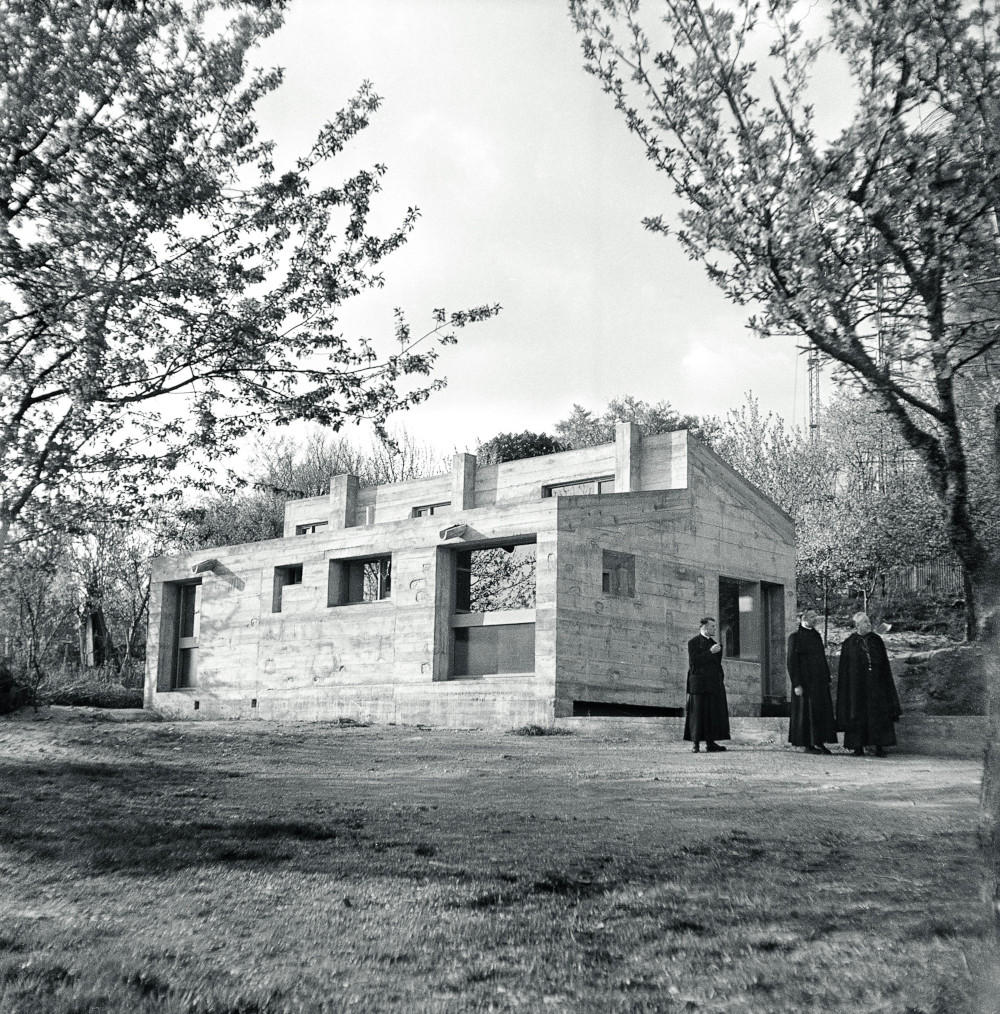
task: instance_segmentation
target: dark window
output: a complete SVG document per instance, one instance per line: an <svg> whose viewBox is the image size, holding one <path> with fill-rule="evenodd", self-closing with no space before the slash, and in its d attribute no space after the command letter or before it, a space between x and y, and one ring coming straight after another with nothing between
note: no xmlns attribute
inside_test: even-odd
<svg viewBox="0 0 1000 1014"><path fill-rule="evenodd" d="M605 550L602 554L602 592L615 597L627 597L631 598L635 596L635 555Z"/></svg>
<svg viewBox="0 0 1000 1014"><path fill-rule="evenodd" d="M535 608L536 547L532 542L456 552L456 598L455 611L481 613Z"/></svg>
<svg viewBox="0 0 1000 1014"><path fill-rule="evenodd" d="M282 612L282 594L284 586L301 584L303 579L303 568L301 564L278 566L274 570L272 605L272 613Z"/></svg>
<svg viewBox="0 0 1000 1014"><path fill-rule="evenodd" d="M570 483L556 484L543 487L543 496L550 497L568 495L583 495L606 494L614 492L615 482L614 476L605 476L603 477L574 481Z"/></svg>
<svg viewBox="0 0 1000 1014"><path fill-rule="evenodd" d="M535 623L521 623L460 627L454 629L454 676L468 676L533 672L535 665Z"/></svg>
<svg viewBox="0 0 1000 1014"><path fill-rule="evenodd" d="M719 577L719 605L718 638L723 647L725 656L755 661L760 660L761 648L761 626L760 583Z"/></svg>
<svg viewBox="0 0 1000 1014"><path fill-rule="evenodd" d="M318 531L328 526L328 521L321 521L319 522L297 525L295 531L296 536L314 534Z"/></svg>
<svg viewBox="0 0 1000 1014"><path fill-rule="evenodd" d="M413 508L411 515L413 517L420 517L433 516L442 508L450 506L450 501L433 504L424 505Z"/></svg>
<svg viewBox="0 0 1000 1014"><path fill-rule="evenodd" d="M384 556L363 559L347 560L330 560L328 591L328 606L335 606L351 604L376 602L391 597L391 556Z"/></svg>

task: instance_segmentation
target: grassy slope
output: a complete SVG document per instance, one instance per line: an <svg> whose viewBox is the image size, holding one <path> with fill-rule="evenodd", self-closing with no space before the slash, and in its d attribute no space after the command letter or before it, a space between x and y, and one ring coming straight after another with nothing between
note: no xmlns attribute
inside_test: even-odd
<svg viewBox="0 0 1000 1014"><path fill-rule="evenodd" d="M696 757L664 735L591 734L530 738L495 733L273 725L0 722L0 1009L5 1014L114 1012L503 1011L923 1012L956 1012L984 924L977 900L973 829L979 764L923 757L821 758L765 746Z"/></svg>

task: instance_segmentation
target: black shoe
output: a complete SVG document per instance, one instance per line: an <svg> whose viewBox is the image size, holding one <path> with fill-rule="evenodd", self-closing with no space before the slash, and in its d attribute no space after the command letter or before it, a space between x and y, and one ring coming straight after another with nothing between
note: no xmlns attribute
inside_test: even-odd
<svg viewBox="0 0 1000 1014"><path fill-rule="evenodd" d="M698 742L695 742L692 748L692 752L696 753L700 752L700 746Z"/></svg>
<svg viewBox="0 0 1000 1014"><path fill-rule="evenodd" d="M822 744L820 744L817 748L821 754L830 755L832 754L832 751Z"/></svg>
<svg viewBox="0 0 1000 1014"><path fill-rule="evenodd" d="M883 746L876 746L874 752L875 757L886 758L887 754Z"/></svg>
<svg viewBox="0 0 1000 1014"><path fill-rule="evenodd" d="M713 741L709 741L706 746L706 752L726 752L726 747L719 744Z"/></svg>
<svg viewBox="0 0 1000 1014"><path fill-rule="evenodd" d="M860 757L864 755L863 747L856 747L852 752L852 756Z"/></svg>
<svg viewBox="0 0 1000 1014"><path fill-rule="evenodd" d="M818 754L823 752L821 748L816 746L807 746L805 749L807 753Z"/></svg>

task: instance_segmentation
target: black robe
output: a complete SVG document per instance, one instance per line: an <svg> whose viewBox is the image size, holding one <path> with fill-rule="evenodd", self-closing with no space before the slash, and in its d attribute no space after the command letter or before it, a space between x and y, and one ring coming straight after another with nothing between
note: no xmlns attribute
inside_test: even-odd
<svg viewBox="0 0 1000 1014"><path fill-rule="evenodd" d="M809 747L838 742L830 686L831 677L821 635L814 629L801 626L787 638L786 664L793 688L790 700L790 715L788 740L792 745ZM794 688L802 688L801 696L794 693Z"/></svg>
<svg viewBox="0 0 1000 1014"><path fill-rule="evenodd" d="M855 631L841 646L836 711L836 726L838 731L844 731L844 748L855 749L866 746L891 746L897 743L894 724L901 716L901 708L884 643L877 634L871 633L864 638Z"/></svg>
<svg viewBox="0 0 1000 1014"><path fill-rule="evenodd" d="M729 714L720 652L712 653L710 649L716 642L711 638L699 634L688 642L689 666L687 681L687 701L685 725L683 739L697 743L701 741L711 742L730 738Z"/></svg>

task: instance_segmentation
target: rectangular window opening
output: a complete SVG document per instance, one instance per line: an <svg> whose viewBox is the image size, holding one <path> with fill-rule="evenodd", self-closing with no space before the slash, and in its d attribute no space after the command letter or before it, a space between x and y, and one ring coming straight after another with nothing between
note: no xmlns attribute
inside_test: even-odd
<svg viewBox="0 0 1000 1014"><path fill-rule="evenodd" d="M554 484L543 486L543 497L552 497L568 495L597 495L613 493L615 486L615 476L603 476L566 483Z"/></svg>
<svg viewBox="0 0 1000 1014"><path fill-rule="evenodd" d="M517 623L454 628L454 676L476 676L504 674L533 673L535 666L535 623Z"/></svg>
<svg viewBox="0 0 1000 1014"><path fill-rule="evenodd" d="M536 547L533 541L455 552L456 590L455 613L484 613L535 608L536 562Z"/></svg>
<svg viewBox="0 0 1000 1014"><path fill-rule="evenodd" d="M316 533L329 526L327 521L318 521L318 522L296 525L295 532L295 536L302 536Z"/></svg>
<svg viewBox="0 0 1000 1014"><path fill-rule="evenodd" d="M162 627L165 649L165 653L161 655L161 675L158 679L158 691L168 691L191 688L196 685L199 647L202 594L202 585L200 581L182 583L166 582L163 589L164 610Z"/></svg>
<svg viewBox="0 0 1000 1014"><path fill-rule="evenodd" d="M358 559L329 561L328 592L328 606L336 606L383 601L390 598L392 587L392 572L391 555Z"/></svg>
<svg viewBox="0 0 1000 1014"><path fill-rule="evenodd" d="M627 598L635 598L635 556L632 554L602 550L602 592L613 597Z"/></svg>
<svg viewBox="0 0 1000 1014"><path fill-rule="evenodd" d="M282 594L284 586L301 584L303 579L303 568L302 563L275 567L274 571L272 605L272 613L282 612Z"/></svg>
<svg viewBox="0 0 1000 1014"><path fill-rule="evenodd" d="M411 512L411 518L432 516L439 512L442 508L451 507L451 501L418 506L413 508Z"/></svg>
<svg viewBox="0 0 1000 1014"><path fill-rule="evenodd" d="M761 624L760 583L720 577L719 582L719 605L718 636L726 657L745 659L749 661L761 661Z"/></svg>

